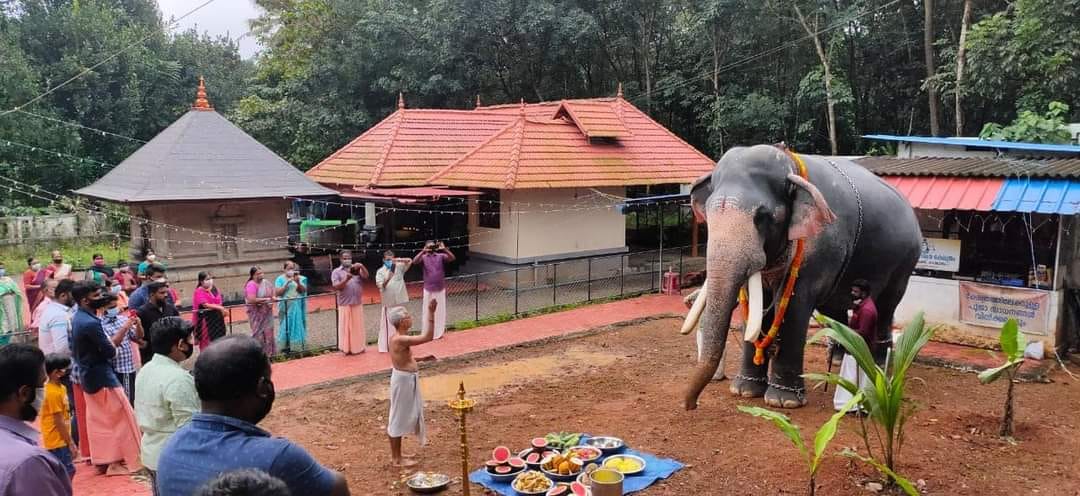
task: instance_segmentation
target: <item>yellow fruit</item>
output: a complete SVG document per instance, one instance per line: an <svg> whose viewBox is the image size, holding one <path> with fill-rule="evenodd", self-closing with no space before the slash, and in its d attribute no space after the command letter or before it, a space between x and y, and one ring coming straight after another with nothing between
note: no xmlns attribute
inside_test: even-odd
<svg viewBox="0 0 1080 496"><path fill-rule="evenodd" d="M568 461L563 461L563 462L559 464L558 469L559 474L562 475L569 475L570 473L570 465Z"/></svg>

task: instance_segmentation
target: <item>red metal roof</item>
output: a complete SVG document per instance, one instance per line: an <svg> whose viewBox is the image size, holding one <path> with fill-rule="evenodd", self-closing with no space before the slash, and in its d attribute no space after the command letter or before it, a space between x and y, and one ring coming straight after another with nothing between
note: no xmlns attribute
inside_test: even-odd
<svg viewBox="0 0 1080 496"><path fill-rule="evenodd" d="M914 208L944 210L967 210L990 211L995 198L1004 183L1004 179L996 178L933 177L885 176L881 177L892 185L906 197Z"/></svg>
<svg viewBox="0 0 1080 496"><path fill-rule="evenodd" d="M715 163L620 97L482 107L469 111L401 108L306 173L309 177L323 184L385 187L431 185L509 189L534 188L618 186L675 183L689 183L713 169Z"/></svg>

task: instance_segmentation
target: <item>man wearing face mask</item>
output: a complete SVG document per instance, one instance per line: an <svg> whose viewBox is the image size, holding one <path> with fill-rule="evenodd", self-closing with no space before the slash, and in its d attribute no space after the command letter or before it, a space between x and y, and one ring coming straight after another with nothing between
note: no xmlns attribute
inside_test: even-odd
<svg viewBox="0 0 1080 496"><path fill-rule="evenodd" d="M164 267L158 264L151 264L145 271L146 277L141 286L131 294L128 302L129 308L139 311L150 299L150 295L149 286L155 282L165 284L167 288L166 271ZM172 292L167 289L167 301L169 305L175 307L178 303ZM150 328L144 325L144 329ZM145 360L149 360L148 356Z"/></svg>
<svg viewBox="0 0 1080 496"><path fill-rule="evenodd" d="M154 352L153 358L140 372L136 380L138 393L135 406L135 413L142 432L142 461L150 472L151 485L155 495L159 494L155 482L161 450L174 433L189 422L193 414L199 412L201 407L192 375L179 365L194 353L193 325L178 317L165 317L156 322L150 333L151 344Z"/></svg>
<svg viewBox="0 0 1080 496"><path fill-rule="evenodd" d="M349 495L348 485L342 474L325 468L301 447L283 438L274 437L256 425L270 412L275 398L270 362L258 341L248 336L232 335L213 342L197 359L194 368L195 386L202 404L202 412L193 415L190 422L176 432L166 444L158 460L157 489L160 494L191 494L203 484L224 472L240 469L258 469L285 482L292 494L343 496Z"/></svg>
<svg viewBox="0 0 1080 496"><path fill-rule="evenodd" d="M144 330L153 328L154 324L161 319L167 317L174 317L179 315L177 309L168 301L168 286L162 282L153 282L145 287L149 296L149 300L137 309L137 315ZM141 361L141 365L146 365L153 357L152 343L144 338L139 346Z"/></svg>
<svg viewBox="0 0 1080 496"><path fill-rule="evenodd" d="M876 306L870 294L871 289L868 282L862 279L854 281L851 290L853 304L848 326L862 337L872 352L874 351L874 336L877 324L877 311ZM859 368L855 359L849 354L844 353L839 375L862 388L871 385L868 376ZM837 387L834 393L834 407L838 412L852 396L845 388ZM855 406L852 411L859 407Z"/></svg>
<svg viewBox="0 0 1080 496"><path fill-rule="evenodd" d="M332 286L337 293L338 313L338 348L347 355L364 352L366 344L366 333L364 324L363 305L363 280L368 278L368 270L361 264L352 262L351 252L343 250L340 254L341 265L332 272L331 277Z"/></svg>
<svg viewBox="0 0 1080 496"><path fill-rule="evenodd" d="M104 308L104 313L101 318L102 327L112 342L116 343L116 355L112 361L113 367L130 402L134 407L136 373L135 362L132 346L133 342L140 343L144 341L144 330L141 325L140 319L121 313L119 297L110 293L109 297L110 301Z"/></svg>
<svg viewBox="0 0 1080 496"><path fill-rule="evenodd" d="M46 305L39 319L39 347L46 354L54 353L71 357L71 322L76 310L74 301L71 294L75 283L68 279L59 280L49 279L45 287L54 287L50 301ZM73 410L71 432L79 435L80 454L85 457L89 456L89 445L85 429L85 417L85 404L79 379L80 371L73 359L70 374L63 382L67 390L69 405Z"/></svg>
<svg viewBox="0 0 1080 496"><path fill-rule="evenodd" d="M386 250L384 254L383 266L377 271L375 282L380 292L381 300L381 310L378 340L378 351L386 354L389 350L390 337L397 331L389 321L389 310L395 307L405 305L409 299L404 279L404 275L412 265L412 260L405 258L395 258L394 251Z"/></svg>
<svg viewBox="0 0 1080 496"><path fill-rule="evenodd" d="M72 486L65 468L58 459L39 445L40 433L29 425L38 416L45 398L45 356L39 349L23 344L13 344L0 348L0 496L34 495L39 496L71 496Z"/></svg>
<svg viewBox="0 0 1080 496"><path fill-rule="evenodd" d="M72 349L74 361L78 365L86 409L85 428L88 436L91 461L100 471L113 475L127 474L143 468L139 461L140 435L133 411L112 365L112 360L117 354L117 346L127 337L126 333L119 333L111 339L106 334L102 327L101 316L103 310L115 301L115 296L104 294L101 287L92 281L79 281L73 289L72 296L79 308L72 320Z"/></svg>

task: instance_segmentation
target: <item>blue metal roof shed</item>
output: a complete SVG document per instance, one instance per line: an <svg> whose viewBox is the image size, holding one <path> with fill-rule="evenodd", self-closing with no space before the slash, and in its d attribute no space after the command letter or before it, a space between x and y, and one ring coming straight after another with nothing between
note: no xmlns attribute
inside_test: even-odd
<svg viewBox="0 0 1080 496"><path fill-rule="evenodd" d="M961 146L976 148L1035 151L1061 153L1073 153L1080 154L1080 145L1064 144L1048 144L1021 142L1013 142L997 140L985 140L977 138L955 137L932 137L871 134L862 136L863 138L882 141Z"/></svg>
<svg viewBox="0 0 1080 496"><path fill-rule="evenodd" d="M1074 215L1080 211L1080 182L1066 179L1047 179L1011 178L1005 180L992 205L991 209L995 211L1070 215Z"/></svg>

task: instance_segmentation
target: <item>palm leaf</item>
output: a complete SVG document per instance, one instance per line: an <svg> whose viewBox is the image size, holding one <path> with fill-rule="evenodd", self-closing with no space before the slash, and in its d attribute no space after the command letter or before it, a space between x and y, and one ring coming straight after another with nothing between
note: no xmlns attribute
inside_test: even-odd
<svg viewBox="0 0 1080 496"><path fill-rule="evenodd" d="M919 492L911 482L896 473L883 464L872 458L864 457L853 451L848 448L841 452L840 455L846 457L859 460L873 466L880 472L888 477L894 482L909 496L919 496Z"/></svg>
<svg viewBox="0 0 1080 496"><path fill-rule="evenodd" d="M760 407L738 406L738 410L753 416L768 420L774 423L797 448L808 463L812 460L803 440L798 426L794 425L786 415Z"/></svg>
<svg viewBox="0 0 1080 496"><path fill-rule="evenodd" d="M862 398L862 392L856 392L853 397L848 400L841 409L837 412L817 431L814 441L814 454L810 466L810 470L811 474L816 473L825 449L834 437L838 429L838 423L853 406L861 402Z"/></svg>

